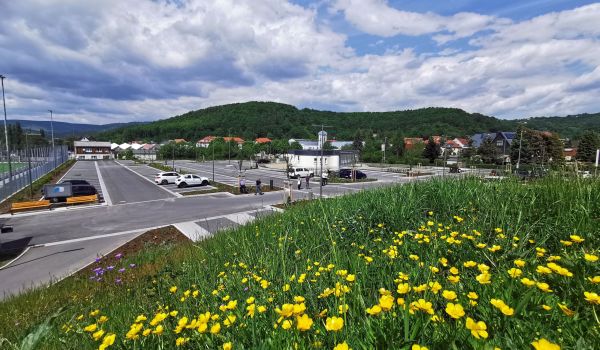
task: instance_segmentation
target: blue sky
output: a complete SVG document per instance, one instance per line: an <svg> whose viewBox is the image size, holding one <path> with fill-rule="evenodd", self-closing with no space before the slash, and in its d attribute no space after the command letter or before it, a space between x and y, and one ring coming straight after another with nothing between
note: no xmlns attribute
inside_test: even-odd
<svg viewBox="0 0 600 350"><path fill-rule="evenodd" d="M600 4L587 1L504 1L290 0L163 0L131 1L21 0L4 3L0 32L0 73L7 77L5 83L9 118L30 119L46 118L46 109L56 110L56 120L76 122L107 123L161 119L208 106L254 100L283 102L297 106L343 111L390 111L435 106L454 107L504 118L574 114L600 111Z"/></svg>

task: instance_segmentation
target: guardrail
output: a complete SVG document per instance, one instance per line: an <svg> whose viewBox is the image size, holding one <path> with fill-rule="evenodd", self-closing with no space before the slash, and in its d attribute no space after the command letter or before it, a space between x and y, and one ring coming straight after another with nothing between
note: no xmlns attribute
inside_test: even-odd
<svg viewBox="0 0 600 350"><path fill-rule="evenodd" d="M50 205L51 205L49 200L40 200L38 201L33 201L19 202L13 203L12 202L10 211L12 215L16 212L31 210L46 209L50 209Z"/></svg>

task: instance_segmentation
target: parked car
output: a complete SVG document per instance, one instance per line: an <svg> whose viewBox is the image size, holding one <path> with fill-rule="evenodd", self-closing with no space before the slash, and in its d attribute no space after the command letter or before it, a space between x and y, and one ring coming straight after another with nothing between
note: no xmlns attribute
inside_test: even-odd
<svg viewBox="0 0 600 350"><path fill-rule="evenodd" d="M192 174L188 174L186 175L182 175L178 177L175 181L175 183L179 188L191 186L205 186L209 184L209 179L207 178Z"/></svg>
<svg viewBox="0 0 600 350"><path fill-rule="evenodd" d="M352 169L341 169L338 173L338 177L342 178L351 179L353 178L352 173ZM366 179L367 175L363 172L359 170L354 170L354 178L357 179Z"/></svg>
<svg viewBox="0 0 600 350"><path fill-rule="evenodd" d="M76 185L72 185L72 195L73 197L82 196L94 195L98 194L98 192L94 186L87 184L89 185L82 184L78 184Z"/></svg>
<svg viewBox="0 0 600 350"><path fill-rule="evenodd" d="M288 173L290 178L307 177L313 177L315 173L311 170L307 168L298 167L294 167L289 169Z"/></svg>
<svg viewBox="0 0 600 350"><path fill-rule="evenodd" d="M155 177L155 183L165 185L171 183L175 183L175 182L180 176L181 175L176 172L159 172Z"/></svg>

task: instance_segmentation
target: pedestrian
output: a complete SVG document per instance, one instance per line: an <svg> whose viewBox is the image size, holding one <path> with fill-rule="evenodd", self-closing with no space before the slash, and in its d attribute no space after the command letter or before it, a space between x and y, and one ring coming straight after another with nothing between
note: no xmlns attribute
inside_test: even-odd
<svg viewBox="0 0 600 350"><path fill-rule="evenodd" d="M259 194L262 195L263 195L263 193L261 189L261 183L262 183L260 178L259 177L256 181L256 191L255 195Z"/></svg>
<svg viewBox="0 0 600 350"><path fill-rule="evenodd" d="M297 189L300 190L301 190L301 188L302 180L300 176L298 176L297 181Z"/></svg>
<svg viewBox="0 0 600 350"><path fill-rule="evenodd" d="M328 177L329 175L328 170L326 170L321 174L321 178L322 186L323 186L327 185L328 181Z"/></svg>
<svg viewBox="0 0 600 350"><path fill-rule="evenodd" d="M306 176L306 188L309 189L310 189L310 175Z"/></svg>
<svg viewBox="0 0 600 350"><path fill-rule="evenodd" d="M247 194L248 192L246 186L246 182L245 177L242 177L240 180L240 193L242 193Z"/></svg>

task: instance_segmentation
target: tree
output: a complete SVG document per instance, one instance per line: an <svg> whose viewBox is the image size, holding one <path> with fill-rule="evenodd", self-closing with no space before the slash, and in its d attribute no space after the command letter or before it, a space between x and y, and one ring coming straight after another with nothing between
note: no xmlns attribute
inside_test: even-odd
<svg viewBox="0 0 600 350"><path fill-rule="evenodd" d="M357 150L355 151L361 152L363 149L363 139L361 135L360 131L357 131L354 137L354 139L352 145L352 149Z"/></svg>
<svg viewBox="0 0 600 350"><path fill-rule="evenodd" d="M433 137L429 137L429 139L423 151L423 157L427 159L429 159L430 163L432 163L439 157L441 153L441 149L440 145L435 143Z"/></svg>
<svg viewBox="0 0 600 350"><path fill-rule="evenodd" d="M40 135L41 138L45 138L45 131L44 129L40 129L39 131Z"/></svg>
<svg viewBox="0 0 600 350"><path fill-rule="evenodd" d="M326 150L334 150L335 148L330 141L326 141L323 145L323 149Z"/></svg>
<svg viewBox="0 0 600 350"><path fill-rule="evenodd" d="M491 138L485 138L478 149L477 148L477 153L481 158L484 163L493 163L497 160L498 156L498 150L496 146Z"/></svg>
<svg viewBox="0 0 600 350"><path fill-rule="evenodd" d="M289 145L288 150L302 150L302 146L301 145L298 141L294 141Z"/></svg>
<svg viewBox="0 0 600 350"><path fill-rule="evenodd" d="M600 148L600 134L593 131L588 131L583 134L578 146L577 151L577 159L588 162L594 162L596 157L596 150Z"/></svg>

